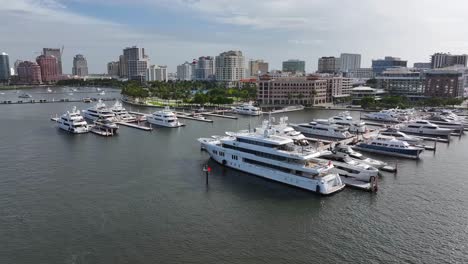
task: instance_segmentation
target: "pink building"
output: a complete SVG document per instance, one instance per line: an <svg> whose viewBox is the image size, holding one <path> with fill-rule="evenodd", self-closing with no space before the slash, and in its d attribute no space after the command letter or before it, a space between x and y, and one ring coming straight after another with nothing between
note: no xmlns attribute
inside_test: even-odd
<svg viewBox="0 0 468 264"><path fill-rule="evenodd" d="M321 79L315 76L301 77L292 77L272 78L267 75L260 76L257 82L258 86L257 95L257 101L262 104L273 105L295 105L299 104L304 105L315 105L327 103L327 80Z"/></svg>
<svg viewBox="0 0 468 264"><path fill-rule="evenodd" d="M24 61L20 63L19 63L17 68L17 72L20 84L41 84L42 82L41 69L39 65L35 62L28 61Z"/></svg>
<svg viewBox="0 0 468 264"><path fill-rule="evenodd" d="M54 56L50 55L41 55L36 58L36 60L39 65L41 69L42 78L42 82L47 83L52 83L57 81L58 79L58 75L57 60Z"/></svg>

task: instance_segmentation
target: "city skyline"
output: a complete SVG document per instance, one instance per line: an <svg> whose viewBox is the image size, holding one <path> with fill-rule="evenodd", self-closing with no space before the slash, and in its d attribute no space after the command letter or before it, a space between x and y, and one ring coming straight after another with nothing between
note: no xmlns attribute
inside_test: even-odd
<svg viewBox="0 0 468 264"><path fill-rule="evenodd" d="M226 1L139 1L139 6L128 0L94 2L87 0L64 1L60 0L24 0L10 1L0 0L0 18L3 24L9 26L2 29L2 34L10 37L3 42L1 49L10 55L10 60L33 60L44 46L59 48L64 44L63 65L64 73L70 73L73 57L77 54L82 54L88 58L89 73L105 73L107 62L114 61L124 47L136 45L146 49L152 64L167 65L170 72L175 72L177 64L205 55L214 56L226 50L241 50L247 59L262 59L269 62L271 69L281 69L281 62L293 58L306 60L306 72L316 71L318 58L329 54L354 53L362 54L362 67L369 67L373 59L389 56L396 56L408 61L410 65L415 62L428 62L431 54L438 52L449 52L453 54L468 54L468 38L461 26L468 21L463 12L468 4L460 0L453 0L451 5L441 6L435 1L405 1L401 0L376 4L369 0L359 2L339 3L341 1L307 1L293 0L277 2L267 1L246 2L242 0L231 3ZM19 19L24 23L9 23ZM450 18L445 17L445 13L451 13ZM16 34L20 30L25 34Z"/></svg>

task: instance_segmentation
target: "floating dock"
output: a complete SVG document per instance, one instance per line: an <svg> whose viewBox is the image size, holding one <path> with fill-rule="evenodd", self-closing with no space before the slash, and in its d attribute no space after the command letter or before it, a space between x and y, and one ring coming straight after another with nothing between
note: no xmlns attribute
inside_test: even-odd
<svg viewBox="0 0 468 264"><path fill-rule="evenodd" d="M203 117L194 117L181 112L174 112L178 118L191 120L205 122L209 123L213 123L213 120L207 119Z"/></svg>
<svg viewBox="0 0 468 264"><path fill-rule="evenodd" d="M91 128L90 132L91 132L98 135L107 137L111 136L114 136L115 134L111 131L99 129L99 128L94 127L92 128Z"/></svg>
<svg viewBox="0 0 468 264"><path fill-rule="evenodd" d="M232 119L237 119L239 118L235 116L223 115L225 114L220 115L222 114L217 114L210 112L202 112L199 114L204 115L218 117Z"/></svg>
<svg viewBox="0 0 468 264"><path fill-rule="evenodd" d="M377 192L378 188L377 181L373 183L374 182L365 182L357 180L353 178L340 176L343 183L347 186L352 188L366 191L371 192Z"/></svg>
<svg viewBox="0 0 468 264"><path fill-rule="evenodd" d="M138 124L131 123L125 122L116 122L117 124L129 127L138 129L146 131L152 131L153 129L151 125L150 126L150 127L145 126Z"/></svg>

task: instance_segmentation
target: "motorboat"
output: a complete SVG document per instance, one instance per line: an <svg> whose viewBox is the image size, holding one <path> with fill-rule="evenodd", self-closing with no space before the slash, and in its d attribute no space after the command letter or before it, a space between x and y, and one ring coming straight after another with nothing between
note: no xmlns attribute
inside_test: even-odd
<svg viewBox="0 0 468 264"><path fill-rule="evenodd" d="M101 91L101 92L97 94L99 95L105 95L106 94L105 91Z"/></svg>
<svg viewBox="0 0 468 264"><path fill-rule="evenodd" d="M47 91L48 93L52 93L52 89L49 87L48 86Z"/></svg>
<svg viewBox="0 0 468 264"><path fill-rule="evenodd" d="M409 143L411 145L421 145L423 144L423 140L422 139L415 136L411 136L405 133L400 131L399 129L392 127L391 127L379 132L380 135L388 136L392 136L399 140L405 141Z"/></svg>
<svg viewBox="0 0 468 264"><path fill-rule="evenodd" d="M368 182L375 180L378 175L378 169L365 163L358 160L352 158L348 155L344 153L340 152L325 151L320 153L319 159L322 159L333 163L334 171L342 176L351 177L357 180Z"/></svg>
<svg viewBox="0 0 468 264"><path fill-rule="evenodd" d="M419 159L419 155L423 152L424 148L421 147L411 146L408 142L396 139L395 137L378 135L380 136L367 139L353 146L353 148L358 150L386 155L414 159Z"/></svg>
<svg viewBox="0 0 468 264"><path fill-rule="evenodd" d="M103 100L98 100L98 101L95 106L92 107L85 110L83 110L84 116L86 118L94 121L98 119L108 119L112 121L114 121L115 117L115 114L109 109L106 106L102 101Z"/></svg>
<svg viewBox="0 0 468 264"><path fill-rule="evenodd" d="M257 128L255 128L255 131L259 133L263 133L267 129L273 130L274 131L276 135L287 137L292 139L295 141L301 141L306 139L306 138L301 132L297 131L293 128L287 124L288 118L287 116L282 116L284 117L280 117L279 121L276 125L275 122L275 118L271 116L268 120L264 120L261 127Z"/></svg>
<svg viewBox="0 0 468 264"><path fill-rule="evenodd" d="M119 121L126 122L133 122L137 121L136 117L133 115L132 115L125 109L120 101L116 101L112 107L110 109L115 115L115 119Z"/></svg>
<svg viewBox="0 0 468 264"><path fill-rule="evenodd" d="M30 94L26 93L22 93L17 97L22 98L32 98L32 96Z"/></svg>
<svg viewBox="0 0 468 264"><path fill-rule="evenodd" d="M458 118L452 118L441 115L432 115L426 120L442 128L447 128L455 130L462 131L465 129L463 128L468 128L468 123L464 122Z"/></svg>
<svg viewBox="0 0 468 264"><path fill-rule="evenodd" d="M258 116L262 114L260 108L256 107L251 103L253 102L248 102L250 103L245 103L232 109L233 112L238 114L245 115Z"/></svg>
<svg viewBox="0 0 468 264"><path fill-rule="evenodd" d="M86 103L91 103L92 101L93 100L89 97L85 97L87 98L83 98L83 102Z"/></svg>
<svg viewBox="0 0 468 264"><path fill-rule="evenodd" d="M183 124L179 122L177 116L168 108L170 107L166 107L165 109L158 111L146 116L146 120L151 124L161 126L174 128L183 126L185 124Z"/></svg>
<svg viewBox="0 0 468 264"><path fill-rule="evenodd" d="M449 137L453 131L452 129L445 128L441 128L437 125L434 124L429 121L425 120L417 120L411 122L405 123L400 126L399 125L399 130L402 132L413 134L417 134L423 136L430 136Z"/></svg>
<svg viewBox="0 0 468 264"><path fill-rule="evenodd" d="M398 122L400 121L398 116L394 111L388 110L383 110L379 112L374 112L366 114L364 114L364 118L367 119L378 121L389 122Z"/></svg>
<svg viewBox="0 0 468 264"><path fill-rule="evenodd" d="M202 138L198 139L202 148L206 150L212 159L225 166L271 180L326 195L338 192L344 188L344 184L338 174L332 171L334 165L315 158L318 154L315 150L307 148L301 148L293 143L295 142L290 138L274 135L274 131L270 129L266 129L263 134L252 132L233 133L224 137L206 138Z"/></svg>
<svg viewBox="0 0 468 264"><path fill-rule="evenodd" d="M110 133L115 134L117 131L119 127L117 124L110 120L111 119L101 117L94 121L94 126L99 129L102 130L112 132Z"/></svg>
<svg viewBox="0 0 468 264"><path fill-rule="evenodd" d="M349 127L349 132L354 133L364 133L368 131L365 122L359 121L354 121L353 118L348 111L346 111L330 118L329 117L329 121L335 124Z"/></svg>
<svg viewBox="0 0 468 264"><path fill-rule="evenodd" d="M337 144L331 151L334 153L342 153L347 155L352 158L357 160L360 162L376 168L379 169L389 165L385 162L374 159L366 157L361 153L354 150L349 146L341 144Z"/></svg>
<svg viewBox="0 0 468 264"><path fill-rule="evenodd" d="M353 136L348 132L349 128L343 126L339 126L333 123L328 120L316 120L310 123L294 124L290 124L295 130L309 135L317 136L325 138L344 139L350 138Z"/></svg>
<svg viewBox="0 0 468 264"><path fill-rule="evenodd" d="M87 123L81 114L79 110L77 110L76 106L74 106L71 111L68 111L59 118L57 120L58 127L63 130L68 131L68 132L77 134L90 132L89 131L89 127Z"/></svg>

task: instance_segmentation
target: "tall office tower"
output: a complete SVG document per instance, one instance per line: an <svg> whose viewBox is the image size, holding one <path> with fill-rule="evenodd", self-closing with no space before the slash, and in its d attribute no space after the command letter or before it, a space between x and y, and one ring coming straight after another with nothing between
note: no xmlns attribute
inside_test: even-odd
<svg viewBox="0 0 468 264"><path fill-rule="evenodd" d="M359 54L342 53L340 56L340 71L343 72L348 72L357 69L361 68L361 55Z"/></svg>
<svg viewBox="0 0 468 264"><path fill-rule="evenodd" d="M63 74L62 69L62 52L60 49L56 48L43 48L43 55L50 56L54 56L57 60L57 69L58 75L62 75Z"/></svg>
<svg viewBox="0 0 468 264"><path fill-rule="evenodd" d="M81 54L78 54L74 57L73 62L72 73L73 75L82 76L87 76L88 74L88 69L87 62L86 58L82 55Z"/></svg>

